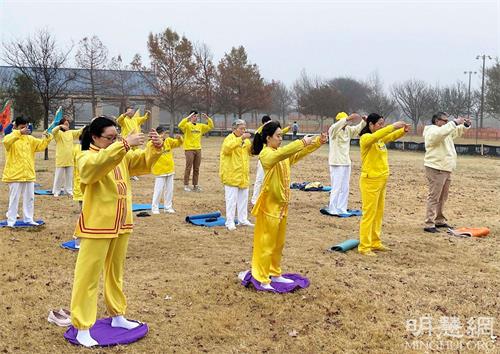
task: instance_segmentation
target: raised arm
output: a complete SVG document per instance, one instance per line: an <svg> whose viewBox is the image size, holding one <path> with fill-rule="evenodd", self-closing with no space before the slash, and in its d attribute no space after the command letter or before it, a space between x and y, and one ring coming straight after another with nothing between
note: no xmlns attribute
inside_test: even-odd
<svg viewBox="0 0 500 354"><path fill-rule="evenodd" d="M338 121L330 126L328 133L330 139L333 140L337 133L348 124L348 120L345 118L343 118Z"/></svg>
<svg viewBox="0 0 500 354"><path fill-rule="evenodd" d="M121 141L112 144L106 148L96 152L92 151L85 151L80 154L77 159L77 164L80 175L81 183L89 185L97 182L107 175L110 172L120 163L127 153L128 147L125 142Z"/></svg>
<svg viewBox="0 0 500 354"><path fill-rule="evenodd" d="M438 144L442 142L448 135L452 134L457 127L454 121L450 121L442 126L438 128L439 127L434 127L434 128L424 132L425 144L428 146L433 146Z"/></svg>
<svg viewBox="0 0 500 354"><path fill-rule="evenodd" d="M214 124L212 119L210 117L206 116L207 120L207 124L201 124L202 128L202 134L205 134L214 128Z"/></svg>
<svg viewBox="0 0 500 354"><path fill-rule="evenodd" d="M167 139L171 148L176 148L182 145L183 141L183 139L181 135L178 135L174 138L172 138L168 137Z"/></svg>
<svg viewBox="0 0 500 354"><path fill-rule="evenodd" d="M179 122L178 127L184 134L185 132L185 130L188 123L188 121L190 117L190 116L184 118Z"/></svg>
<svg viewBox="0 0 500 354"><path fill-rule="evenodd" d="M146 111L144 116L138 116L134 117L134 119L136 122L138 126L140 126L144 124L150 117L150 112L148 111Z"/></svg>
<svg viewBox="0 0 500 354"><path fill-rule="evenodd" d="M163 149L162 147L157 147L153 144L148 143L144 150L140 149L132 150L127 153L126 158L128 160L129 172L131 176L137 176L151 173L151 168L155 163L161 156Z"/></svg>
<svg viewBox="0 0 500 354"><path fill-rule="evenodd" d="M301 150L306 146L303 139L300 140L296 140L283 147L281 147L275 150L270 149L266 149L259 154L259 158L262 164L265 169L269 169L273 166L279 162L288 158Z"/></svg>
<svg viewBox="0 0 500 354"><path fill-rule="evenodd" d="M353 126L349 126L345 129L348 131L349 135L351 138L358 135L361 131L366 125L366 121L363 119L362 119L359 124Z"/></svg>
<svg viewBox="0 0 500 354"><path fill-rule="evenodd" d="M71 131L73 138L74 139L78 139L81 135L83 131L84 128L80 128L82 129L75 130L71 130Z"/></svg>
<svg viewBox="0 0 500 354"><path fill-rule="evenodd" d="M310 145L308 145L298 152L294 154L289 158L291 164L295 164L299 161L306 156L319 148L322 144L321 137L317 136Z"/></svg>
<svg viewBox="0 0 500 354"><path fill-rule="evenodd" d="M406 132L404 128L401 128L385 136L381 139L384 143L388 143L394 141L398 139L406 134Z"/></svg>
<svg viewBox="0 0 500 354"><path fill-rule="evenodd" d="M362 135L360 142L367 146L371 145L375 143L394 131L395 129L394 125L390 123L390 125L380 129L375 132L370 134L366 134Z"/></svg>
<svg viewBox="0 0 500 354"><path fill-rule="evenodd" d="M3 145L4 143L5 148L7 151L10 150L11 147L22 135L20 131L21 130L15 130L15 129L9 134L4 136Z"/></svg>

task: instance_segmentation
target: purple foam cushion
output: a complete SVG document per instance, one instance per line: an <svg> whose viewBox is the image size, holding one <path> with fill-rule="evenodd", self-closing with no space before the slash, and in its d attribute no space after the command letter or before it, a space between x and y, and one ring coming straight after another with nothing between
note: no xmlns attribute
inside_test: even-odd
<svg viewBox="0 0 500 354"><path fill-rule="evenodd" d="M302 275L292 273L282 274L283 277L288 279L293 280L293 283L285 283L271 282L272 290L265 289L261 286L259 281L255 280L252 276L250 271L248 271L242 280L241 284L247 287L251 285L258 291L268 291L278 293L285 293L292 292L298 289L302 288L306 288L310 285L310 281L305 277L301 276Z"/></svg>
<svg viewBox="0 0 500 354"><path fill-rule="evenodd" d="M133 329L129 330L117 327L111 327L112 318L104 318L96 321L94 325L90 329L90 336L99 343L99 346L107 346L122 345L132 343L144 337L148 332L148 328L147 324L143 323L139 326ZM76 340L77 329L72 326L70 326L65 333L64 336L70 343L78 345L81 344Z"/></svg>

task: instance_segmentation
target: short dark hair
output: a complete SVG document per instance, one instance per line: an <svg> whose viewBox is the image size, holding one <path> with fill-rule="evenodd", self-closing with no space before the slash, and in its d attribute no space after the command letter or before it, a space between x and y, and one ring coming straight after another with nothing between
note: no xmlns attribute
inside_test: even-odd
<svg viewBox="0 0 500 354"><path fill-rule="evenodd" d="M191 110L189 114L189 115L194 114L198 114L198 111L194 110Z"/></svg>
<svg viewBox="0 0 500 354"><path fill-rule="evenodd" d="M16 127L19 127L17 126L27 124L29 123L27 119L23 116L18 116L17 118L16 116L15 123Z"/></svg>
<svg viewBox="0 0 500 354"><path fill-rule="evenodd" d="M264 124L269 121L271 121L271 119L268 115L264 115L261 120L262 124Z"/></svg>
<svg viewBox="0 0 500 354"><path fill-rule="evenodd" d="M161 134L167 130L166 128L160 125L160 127L159 125L156 129L156 132L159 134Z"/></svg>
<svg viewBox="0 0 500 354"><path fill-rule="evenodd" d="M432 116L431 120L432 124L436 124L437 120L438 120L442 117L444 116L448 117L448 114L445 112L439 111L441 112L438 112Z"/></svg>

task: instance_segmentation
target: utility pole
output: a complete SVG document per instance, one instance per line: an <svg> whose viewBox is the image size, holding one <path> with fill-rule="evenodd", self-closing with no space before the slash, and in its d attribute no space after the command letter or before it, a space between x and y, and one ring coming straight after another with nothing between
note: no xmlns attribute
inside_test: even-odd
<svg viewBox="0 0 500 354"><path fill-rule="evenodd" d="M470 115L471 97L471 75L473 74L477 74L477 72L469 71L464 71L464 74L468 74L468 86L467 105L467 116L470 120ZM475 135L476 141L476 146L478 142L478 133L477 118L476 120L476 125L475 129L476 131Z"/></svg>
<svg viewBox="0 0 500 354"><path fill-rule="evenodd" d="M483 124L484 106L484 87L485 67L485 63L486 59L492 59L492 57L488 55L485 54L476 56L476 59L482 59L482 77L481 96L480 116L480 128L483 128Z"/></svg>

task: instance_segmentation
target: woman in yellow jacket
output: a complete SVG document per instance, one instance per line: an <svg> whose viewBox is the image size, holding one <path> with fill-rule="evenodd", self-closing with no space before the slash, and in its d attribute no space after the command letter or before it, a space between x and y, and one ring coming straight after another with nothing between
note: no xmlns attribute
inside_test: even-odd
<svg viewBox="0 0 500 354"><path fill-rule="evenodd" d="M380 239L385 201L386 185L389 172L387 149L385 144L396 140L409 131L410 126L402 121L391 124L384 127L384 118L380 115L376 113L371 113L366 120L366 125L360 132L361 170L360 179L360 186L362 202L362 217L360 223L360 243L358 247L358 252L364 255L375 256L374 251L389 251L390 249L382 244Z"/></svg>
<svg viewBox="0 0 500 354"><path fill-rule="evenodd" d="M176 134L175 138L166 137L167 130L159 125L156 129L156 131L164 141L163 146L163 153L159 160L153 165L152 172L155 176L155 182L152 200L152 214L159 214L159 206L161 197L163 194L164 204L164 211L167 213L175 213L172 203L173 203L173 184L175 172L174 169L174 163L172 149L181 146L183 141L182 136Z"/></svg>
<svg viewBox="0 0 500 354"><path fill-rule="evenodd" d="M145 116L140 116L140 111L139 109L134 112L133 107L127 107L126 112L120 115L116 120L121 129L121 135L124 139L130 134L137 133L141 133L141 126L148 120L150 116L150 111L145 111Z"/></svg>
<svg viewBox="0 0 500 354"><path fill-rule="evenodd" d="M219 175L224 186L226 207L226 227L231 231L236 229L235 222L235 215L237 209L239 225L254 226L248 219L248 202L249 180L249 163L251 152L250 134L246 132L246 121L238 119L232 123L233 132L225 138L221 148L220 157L220 166Z"/></svg>
<svg viewBox="0 0 500 354"><path fill-rule="evenodd" d="M270 282L293 283L290 279L282 277L281 264L282 251L284 245L289 201L290 197L290 167L304 157L317 149L327 141L327 135L323 134L314 139L308 136L300 140L295 140L284 147L280 147L282 140L281 130L279 122L271 121L263 127L261 135L256 135L253 142L252 152L259 155L265 174L263 185L256 203L252 210L252 214L256 217L254 236L251 274L261 285L266 290L274 290Z"/></svg>
<svg viewBox="0 0 500 354"><path fill-rule="evenodd" d="M17 217L19 200L22 194L23 202L23 222L36 226L38 225L34 220L34 184L36 176L35 171L35 153L44 151L52 139L52 135L44 133L44 139L39 139L31 136L28 126L28 121L22 117L16 117L14 124L14 128L11 133L5 136L3 142L6 154L6 158L2 181L9 185L9 203L7 215L7 226L14 227Z"/></svg>
<svg viewBox="0 0 500 354"><path fill-rule="evenodd" d="M129 180L131 174L139 175L150 173L152 166L161 155L163 142L156 132L152 131L149 136L153 143L144 150L131 150L131 147L142 145L144 141L144 134L140 133L132 134L117 142L118 134L115 121L105 117L96 117L85 130L82 139L82 153L78 156L77 167L79 171L83 196L83 207L75 231L75 236L81 238L80 249L76 263L71 303L71 322L78 331L76 339L81 344L88 347L99 344L91 337L89 329L96 322L98 285L100 274L104 271L104 295L107 308L112 317L111 326L129 329L137 327L139 323L130 321L123 317L127 307L125 297L122 290L125 258L130 234L133 228L132 211L132 194Z"/></svg>
<svg viewBox="0 0 500 354"><path fill-rule="evenodd" d="M56 166L52 192L54 197L58 197L62 191L71 196L73 195L73 176L74 170L73 147L74 140L79 138L82 132L83 128L78 130L69 130L69 122L66 118L62 118L59 125L52 130L53 137L56 143Z"/></svg>
<svg viewBox="0 0 500 354"><path fill-rule="evenodd" d="M193 169L193 175L192 177L193 189L196 193L202 191L198 184L199 174L199 170L201 163L201 137L214 128L214 124L211 118L205 114L201 114L207 119L207 124L198 123L199 116L197 111L191 111L188 117L184 118L178 125L179 129L184 133L184 140L183 147L185 152L186 162L184 177L184 191L188 192L192 191L189 187L189 178L191 173L191 169Z"/></svg>

